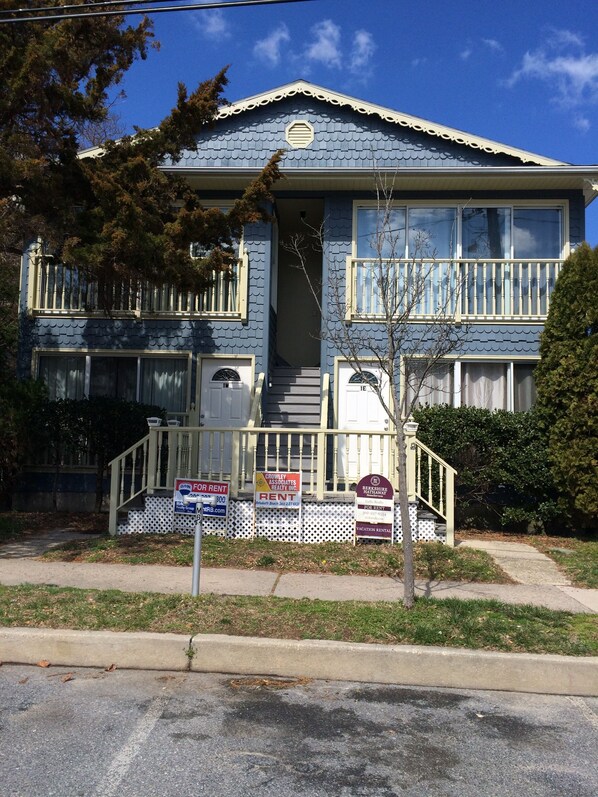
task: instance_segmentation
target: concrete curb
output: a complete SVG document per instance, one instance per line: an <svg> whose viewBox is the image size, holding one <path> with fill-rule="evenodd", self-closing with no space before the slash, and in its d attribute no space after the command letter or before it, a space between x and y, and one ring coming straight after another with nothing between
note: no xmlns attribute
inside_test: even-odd
<svg viewBox="0 0 598 797"><path fill-rule="evenodd" d="M184 635L135 632L86 631L16 628L2 628L0 632L0 661L7 663L34 664L43 659L56 666L105 667L113 664L122 669L170 670L254 675L303 676L321 679L404 685L507 691L562 695L598 696L598 657L575 657L533 654L514 654L453 648L349 643L314 640L288 640L216 635L197 635L190 640Z"/></svg>
<svg viewBox="0 0 598 797"><path fill-rule="evenodd" d="M189 636L166 633L89 631L35 628L1 628L0 633L0 661L5 663L36 664L41 660L45 660L56 666L107 667L113 664L122 669L173 670L180 671L189 669Z"/></svg>

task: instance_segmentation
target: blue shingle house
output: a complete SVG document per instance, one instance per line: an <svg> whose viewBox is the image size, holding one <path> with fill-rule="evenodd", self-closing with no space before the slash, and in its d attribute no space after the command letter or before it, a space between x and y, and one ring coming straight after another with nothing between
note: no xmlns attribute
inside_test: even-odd
<svg viewBox="0 0 598 797"><path fill-rule="evenodd" d="M231 279L218 276L203 296L141 284L116 287L112 318L99 312L93 282L45 258L34 246L23 259L22 308L27 319L21 354L26 369L47 383L52 398L113 395L160 405L167 410L171 426L150 429L147 436L115 462L112 470L111 531L172 530L188 520L172 518L170 497L175 476L229 479L235 508L229 511L227 532L238 536L254 533L258 524L250 496L255 470L301 470L305 503L299 525L275 513L264 521L273 535L298 534L305 540L344 539L353 535L348 499L357 480L367 472L395 473L387 419L367 381L384 379L376 362L366 363L366 376L357 373L323 330L323 317L332 302L332 289L342 292L346 325L375 327L382 303L371 277L371 262L382 257L399 285L410 263L425 263L429 284L410 311L413 324L434 322L441 303L453 322L468 328L459 347L434 369L420 400L524 411L534 402L533 370L538 357L539 337L562 261L584 238L584 211L598 193L598 167L570 165L334 92L302 80L223 107L213 128L202 135L198 148L167 168L187 178L206 204L226 208L277 149L284 149L283 179L274 186L273 221L246 226ZM452 538L452 469L414 439L410 455L411 497L445 525L426 518L418 526L420 538ZM307 231L321 231L321 247L308 247L301 269L287 244ZM392 251L376 251L374 240L382 212L394 232ZM85 482L80 469L64 487L73 503ZM392 198L381 208L375 189L376 178L392 186ZM418 357L401 366L417 374ZM432 468L440 477L421 480Z"/></svg>

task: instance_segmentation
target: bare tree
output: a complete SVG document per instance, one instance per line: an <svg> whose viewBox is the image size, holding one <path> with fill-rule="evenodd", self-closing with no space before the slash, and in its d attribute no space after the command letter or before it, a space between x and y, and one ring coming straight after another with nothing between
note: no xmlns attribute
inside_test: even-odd
<svg viewBox="0 0 598 797"><path fill-rule="evenodd" d="M445 357L458 349L465 333L464 326L455 322L455 313L461 294L460 280L451 257L439 257L429 233L426 229L406 231L407 224L398 225L393 196L393 184L376 174L375 228L368 235L371 256L354 262L349 279L331 268L324 307L319 298L319 287L310 283L311 290L319 303L322 316L322 334L375 394L391 424L396 452L399 504L403 538L404 564L404 604L407 609L413 607L415 590L412 533L409 509L405 423L409 420L415 407L426 400ZM306 252L315 246L324 250L324 225L320 228L306 228L306 236L296 235L284 245L306 274ZM374 382L367 372L367 363L374 361L385 377L381 382ZM405 236L409 236L409 256L405 257ZM456 223L450 235L454 241Z"/></svg>

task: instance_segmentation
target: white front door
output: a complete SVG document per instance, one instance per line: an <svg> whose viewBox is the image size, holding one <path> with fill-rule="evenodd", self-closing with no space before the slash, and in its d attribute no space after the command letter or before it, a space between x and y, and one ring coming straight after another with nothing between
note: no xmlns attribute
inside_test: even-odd
<svg viewBox="0 0 598 797"><path fill-rule="evenodd" d="M229 430L246 426L249 418L251 395L252 367L250 360L217 358L204 358L201 362L200 417L200 426L210 429L221 429ZM202 474L229 474L231 469L232 445L232 434L220 431L201 435L200 450L200 461Z"/></svg>
<svg viewBox="0 0 598 797"><path fill-rule="evenodd" d="M381 369L373 364L363 364L363 371L357 374L348 363L340 363L338 375L338 428L342 430L366 432L371 434L349 434L340 436L338 449L339 453L338 464L339 475L351 482L358 482L360 478L371 473L388 474L389 439L375 433L388 431L389 425L388 418L372 385L381 385L386 392L385 378Z"/></svg>

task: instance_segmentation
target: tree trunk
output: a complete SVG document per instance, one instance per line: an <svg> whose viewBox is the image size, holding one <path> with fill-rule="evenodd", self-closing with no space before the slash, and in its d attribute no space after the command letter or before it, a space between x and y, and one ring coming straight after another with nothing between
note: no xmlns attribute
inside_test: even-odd
<svg viewBox="0 0 598 797"><path fill-rule="evenodd" d="M409 510L409 500L407 474L407 463L406 440L401 426L397 426L396 441L398 456L399 500L399 505L403 539L404 569L403 577L404 587L404 594L403 601L405 608L409 609L413 608L415 597L414 561L413 550L413 543Z"/></svg>

